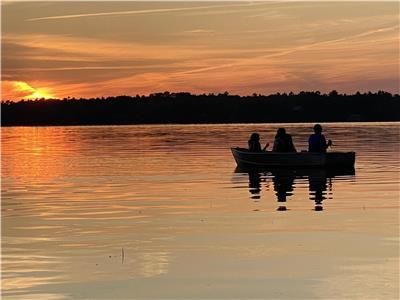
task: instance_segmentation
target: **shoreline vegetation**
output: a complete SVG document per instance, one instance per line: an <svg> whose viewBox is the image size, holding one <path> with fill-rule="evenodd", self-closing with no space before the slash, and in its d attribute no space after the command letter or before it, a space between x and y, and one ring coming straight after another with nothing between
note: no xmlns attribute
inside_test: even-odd
<svg viewBox="0 0 400 300"><path fill-rule="evenodd" d="M6 100L1 102L1 126L28 126L103 125L156 124L193 124L246 123L284 123L307 122L361 122L400 121L400 98L398 94L393 95L383 91L363 93L358 92L352 95L340 94L334 90L327 94L323 94L319 92L280 93L268 95L254 94L250 96L231 95L227 92L218 94L206 94L196 95L186 92L172 93L168 92L156 93L145 96L120 96L84 99L78 98L22 100L17 102Z"/></svg>

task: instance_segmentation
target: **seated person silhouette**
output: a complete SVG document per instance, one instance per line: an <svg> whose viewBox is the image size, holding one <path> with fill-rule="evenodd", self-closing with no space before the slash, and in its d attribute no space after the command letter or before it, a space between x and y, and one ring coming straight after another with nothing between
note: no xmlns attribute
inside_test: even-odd
<svg viewBox="0 0 400 300"><path fill-rule="evenodd" d="M261 149L260 138L259 134L257 133L252 133L249 140L248 141L248 146L250 151L257 152L265 151L266 149L269 145L269 143L267 143L263 149Z"/></svg>
<svg viewBox="0 0 400 300"><path fill-rule="evenodd" d="M326 152L327 148L332 145L332 141L330 140L326 141L325 137L322 133L322 126L319 124L315 124L313 130L314 130L314 134L310 135L308 142L309 146L309 152L318 152L322 153Z"/></svg>
<svg viewBox="0 0 400 300"><path fill-rule="evenodd" d="M278 152L296 152L296 150L293 144L291 135L287 134L284 128L279 128L275 137L273 148L273 151Z"/></svg>

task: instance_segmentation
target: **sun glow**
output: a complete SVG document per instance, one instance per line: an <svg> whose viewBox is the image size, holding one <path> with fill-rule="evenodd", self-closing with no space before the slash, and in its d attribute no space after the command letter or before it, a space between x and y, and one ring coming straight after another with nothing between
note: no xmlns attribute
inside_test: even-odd
<svg viewBox="0 0 400 300"><path fill-rule="evenodd" d="M22 81L14 81L3 84L2 89L3 87L3 95L11 96L14 99L50 99L56 97L49 88L36 88L32 86L26 82Z"/></svg>
<svg viewBox="0 0 400 300"><path fill-rule="evenodd" d="M32 94L29 96L24 98L35 99L43 99L41 98L48 99L55 98L47 89L39 88L40 89L36 89L36 91Z"/></svg>

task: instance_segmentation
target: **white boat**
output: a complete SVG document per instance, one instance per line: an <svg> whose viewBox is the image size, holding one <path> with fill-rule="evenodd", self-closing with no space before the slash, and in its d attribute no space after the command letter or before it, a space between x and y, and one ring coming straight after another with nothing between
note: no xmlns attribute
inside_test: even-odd
<svg viewBox="0 0 400 300"><path fill-rule="evenodd" d="M274 166L285 167L283 166L292 167L353 167L355 162L355 152L328 152L324 153L308 152L283 152L263 151L257 152L249 151L248 149L236 147L237 148L231 148L232 153L236 162L239 167L251 167Z"/></svg>

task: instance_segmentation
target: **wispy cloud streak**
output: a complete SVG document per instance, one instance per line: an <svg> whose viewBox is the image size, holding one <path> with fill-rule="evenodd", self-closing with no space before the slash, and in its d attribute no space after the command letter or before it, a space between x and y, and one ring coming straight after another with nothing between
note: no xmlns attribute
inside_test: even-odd
<svg viewBox="0 0 400 300"><path fill-rule="evenodd" d="M224 64L213 66L197 69L182 72L182 74L187 74L201 72L206 72L219 69L232 67L242 65L250 65L253 61L257 61L260 59L264 59L278 57L288 55L299 51L306 50L316 47L324 46L325 45L336 44L359 38L381 33L397 30L400 29L398 25L395 26L387 27L369 31L354 35L336 39L329 40L308 44L281 50L274 53L272 53L255 57L240 59L233 63Z"/></svg>
<svg viewBox="0 0 400 300"><path fill-rule="evenodd" d="M221 8L243 7L248 6L252 6L257 5L252 3L247 3L245 4L213 5L203 6L189 7L167 8L154 9L136 10L121 11L109 12L91 13L83 14L79 14L63 15L33 18L28 19L25 21L37 21L48 20L67 19L80 18L93 17L106 16L129 15L151 14L160 13L165 13L180 12L191 11L212 9Z"/></svg>

